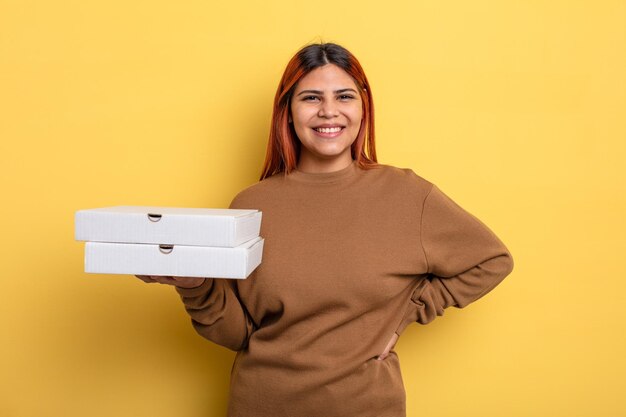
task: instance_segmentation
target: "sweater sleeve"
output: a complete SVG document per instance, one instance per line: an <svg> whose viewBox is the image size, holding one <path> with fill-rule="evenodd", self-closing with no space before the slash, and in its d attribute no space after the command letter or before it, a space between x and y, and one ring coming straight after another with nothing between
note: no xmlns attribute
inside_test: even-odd
<svg viewBox="0 0 626 417"><path fill-rule="evenodd" d="M190 315L193 327L203 337L225 347L235 351L245 348L251 334L255 327L252 320L237 296L234 280L226 279L207 278L199 287L189 289L181 288L176 288L184 304L186 311Z"/></svg>
<svg viewBox="0 0 626 417"><path fill-rule="evenodd" d="M247 345L250 336L256 327L252 319L240 299L238 293L235 279L206 278L203 284L195 288L186 289L177 287L176 290L180 296L187 312L190 316L194 329L203 337L225 347L235 351L244 349ZM230 208L234 208L235 202L232 202Z"/></svg>
<svg viewBox="0 0 626 417"><path fill-rule="evenodd" d="M397 330L398 335L412 320L424 325L444 314L444 310L450 306L462 308L482 297L500 283L513 270L513 260L509 251L496 235L482 222L462 208L442 192L435 184L425 198L421 220L421 241L428 268L426 277L422 279L415 289L411 297L412 306Z"/></svg>

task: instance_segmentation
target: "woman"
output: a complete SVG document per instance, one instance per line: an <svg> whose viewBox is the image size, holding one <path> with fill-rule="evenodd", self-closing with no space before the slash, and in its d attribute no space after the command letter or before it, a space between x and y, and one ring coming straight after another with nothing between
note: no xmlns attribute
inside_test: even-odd
<svg viewBox="0 0 626 417"><path fill-rule="evenodd" d="M264 417L352 416L405 417L405 394L397 355L393 348L399 335L411 321L426 325L451 306L462 308L492 290L512 270L513 262L507 247L483 224L456 204L433 184L410 171L376 163L373 110L371 89L359 63L349 51L333 43L309 45L298 52L287 65L275 98L270 138L261 181L237 194L230 208L260 209L263 213L261 234L265 239L263 262L247 280L238 280L161 277L140 277L146 281L175 285L199 335L238 352L232 367L228 415Z"/></svg>

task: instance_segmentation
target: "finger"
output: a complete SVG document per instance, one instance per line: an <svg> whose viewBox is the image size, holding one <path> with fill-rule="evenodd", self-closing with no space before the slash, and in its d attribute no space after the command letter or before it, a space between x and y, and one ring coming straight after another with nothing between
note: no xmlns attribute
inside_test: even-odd
<svg viewBox="0 0 626 417"><path fill-rule="evenodd" d="M175 285L182 288L194 288L199 286L203 284L205 280L205 278L192 277L172 277L175 281Z"/></svg>
<svg viewBox="0 0 626 417"><path fill-rule="evenodd" d="M152 276L152 277L156 283L157 282L163 284L171 285L175 285L176 281L174 277L168 276Z"/></svg>
<svg viewBox="0 0 626 417"><path fill-rule="evenodd" d="M165 276L158 276L138 275L134 275L138 278L147 283L159 283L169 285L179 286L182 288L192 288L200 286L204 282L205 278L187 277Z"/></svg>
<svg viewBox="0 0 626 417"><path fill-rule="evenodd" d="M378 360L384 360L388 355L391 350L395 345L395 344L398 339L398 334L394 332L394 333L391 338L384 350L382 354L378 356Z"/></svg>
<svg viewBox="0 0 626 417"><path fill-rule="evenodd" d="M150 277L151 276L142 275L134 275L141 280L146 283L154 283L157 282Z"/></svg>
<svg viewBox="0 0 626 417"><path fill-rule="evenodd" d="M388 356L389 352L388 348L387 348L376 358L379 360L383 360Z"/></svg>

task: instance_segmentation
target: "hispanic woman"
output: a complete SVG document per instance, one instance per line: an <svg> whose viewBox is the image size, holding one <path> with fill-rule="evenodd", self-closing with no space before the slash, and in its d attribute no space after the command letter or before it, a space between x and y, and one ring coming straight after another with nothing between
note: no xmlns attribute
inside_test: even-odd
<svg viewBox="0 0 626 417"><path fill-rule="evenodd" d="M260 180L234 196L230 208L262 210L261 236L266 240L262 264L245 280L173 277L139 277L145 281L174 285L198 334L237 353L232 367L228 411L229 417L404 417L406 398L398 355L393 349L399 337L410 323L428 324L450 307L463 308L489 292L512 271L513 261L509 250L486 225L462 208L434 184L411 170L378 163L376 155L372 89L355 55L336 43L311 44L299 50L287 65L275 95L269 141Z"/></svg>

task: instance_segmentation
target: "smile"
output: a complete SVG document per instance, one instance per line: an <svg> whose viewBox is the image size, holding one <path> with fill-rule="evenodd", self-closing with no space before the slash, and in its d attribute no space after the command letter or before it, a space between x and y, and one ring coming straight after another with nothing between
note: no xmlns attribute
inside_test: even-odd
<svg viewBox="0 0 626 417"><path fill-rule="evenodd" d="M344 128L342 127L330 127L328 128L322 127L318 128L314 128L317 132L324 133L336 133L342 130Z"/></svg>

